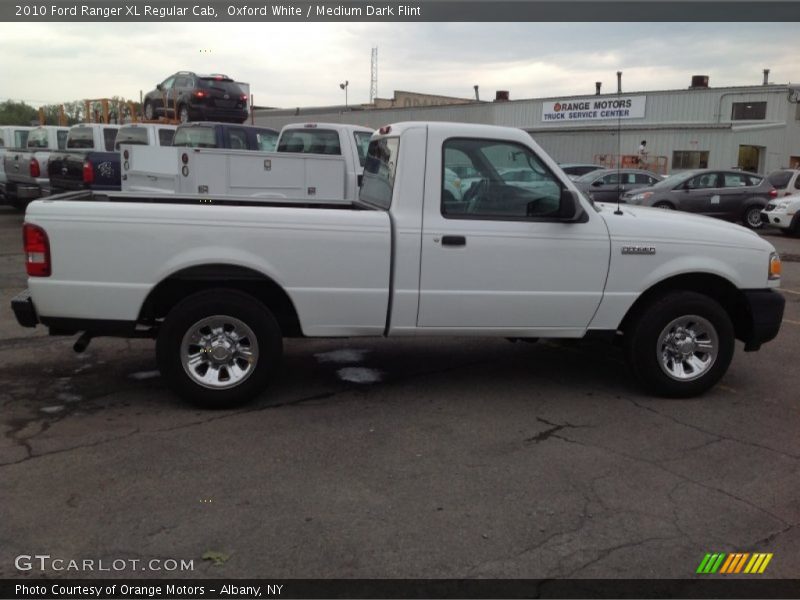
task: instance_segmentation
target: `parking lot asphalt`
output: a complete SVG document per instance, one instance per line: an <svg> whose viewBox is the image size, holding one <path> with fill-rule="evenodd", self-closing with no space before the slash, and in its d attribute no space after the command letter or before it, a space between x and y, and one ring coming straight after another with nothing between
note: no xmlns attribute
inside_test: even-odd
<svg viewBox="0 0 800 600"><path fill-rule="evenodd" d="M543 342L531 344L486 339L289 340L281 377L261 399L238 410L206 412L189 407L168 392L157 374L152 340L96 339L84 355L72 352L73 338L55 338L17 325L9 308L10 298L25 287L19 213L0 206L0 486L0 577L90 577L98 573L16 569L17 555L47 554L64 559L193 559L194 570L181 572L123 570L110 575L134 577L227 577L624 578L691 577L707 552L774 552L764 577L795 577L800 570L800 401L800 240L764 233L784 256L785 319L779 337L756 353L744 353L740 341L730 370L721 383L700 399L668 400L646 396L635 385L617 350L598 343Z"/></svg>

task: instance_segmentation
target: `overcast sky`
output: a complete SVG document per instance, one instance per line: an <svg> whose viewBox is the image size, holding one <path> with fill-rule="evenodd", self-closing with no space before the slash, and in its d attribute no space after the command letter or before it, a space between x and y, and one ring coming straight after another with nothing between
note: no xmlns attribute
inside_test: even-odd
<svg viewBox="0 0 800 600"><path fill-rule="evenodd" d="M369 101L371 47L379 47L379 97L391 97L393 89L472 98L474 85L479 84L482 99L493 99L495 90L509 90L512 99L594 93L594 81L603 81L605 91L616 91L616 70L623 70L623 91L687 88L692 74L707 74L713 87L762 83L762 69L771 68L771 82L800 82L800 23L697 23L464 23L252 23L153 24L149 23L64 23L20 24L0 23L0 100L23 100L34 105L117 95L136 100L176 70L225 73L240 81L249 82L257 105L287 107L344 104L340 82L350 81L348 96L351 104Z"/></svg>

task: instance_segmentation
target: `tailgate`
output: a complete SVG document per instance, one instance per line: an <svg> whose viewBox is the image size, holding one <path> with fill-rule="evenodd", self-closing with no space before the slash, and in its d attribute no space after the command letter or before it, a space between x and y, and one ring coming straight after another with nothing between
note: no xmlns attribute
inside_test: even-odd
<svg viewBox="0 0 800 600"><path fill-rule="evenodd" d="M8 181L19 183L35 183L34 179L30 176L30 160L32 155L27 152L9 150L6 154L4 161L5 171Z"/></svg>
<svg viewBox="0 0 800 600"><path fill-rule="evenodd" d="M83 152L61 152L51 154L48 164L47 170L50 181L51 190L68 190L81 189L84 187L83 178L83 164L87 153Z"/></svg>

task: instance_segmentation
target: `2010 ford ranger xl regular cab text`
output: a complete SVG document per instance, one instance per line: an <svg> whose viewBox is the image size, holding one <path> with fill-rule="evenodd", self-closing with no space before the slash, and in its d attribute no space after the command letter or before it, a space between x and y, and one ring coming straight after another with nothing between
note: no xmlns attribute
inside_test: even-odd
<svg viewBox="0 0 800 600"><path fill-rule="evenodd" d="M28 207L24 232L29 289L11 301L18 320L24 326L46 325L52 334L83 333L76 350L98 335L155 337L159 369L172 388L188 400L208 407L226 407L250 399L264 390L279 365L283 337L419 336L426 335L576 338L601 335L624 345L634 374L654 394L679 397L701 394L721 378L731 362L736 337L751 351L778 335L785 303L779 292L780 260L772 246L750 230L710 218L647 208L592 205L523 130L490 126L416 122L384 126L370 141L359 200L351 203L203 200L192 197L80 192L34 202ZM446 172L468 167L481 175L457 198L446 192ZM503 177L520 170L532 172L525 177Z"/></svg>

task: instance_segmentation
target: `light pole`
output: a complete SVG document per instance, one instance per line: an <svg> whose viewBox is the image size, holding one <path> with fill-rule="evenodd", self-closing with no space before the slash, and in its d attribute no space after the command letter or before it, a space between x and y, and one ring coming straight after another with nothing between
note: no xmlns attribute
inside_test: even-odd
<svg viewBox="0 0 800 600"><path fill-rule="evenodd" d="M340 83L339 85L342 90L344 90L345 94L345 105L346 111L348 108L348 96L347 89L349 85L349 81L346 80L344 83Z"/></svg>

